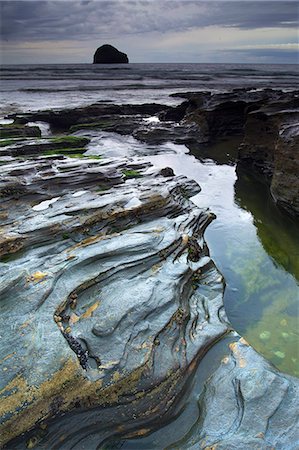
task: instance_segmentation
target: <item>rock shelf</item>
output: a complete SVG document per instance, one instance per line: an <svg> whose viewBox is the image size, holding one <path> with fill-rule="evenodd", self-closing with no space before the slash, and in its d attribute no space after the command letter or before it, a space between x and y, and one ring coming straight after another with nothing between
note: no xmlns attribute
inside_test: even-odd
<svg viewBox="0 0 299 450"><path fill-rule="evenodd" d="M148 167L119 160L87 161L63 159L42 158L5 164L2 174L2 192L6 193L2 206L1 270L2 328L13 320L13 327L7 335L1 350L3 363L1 413L4 423L1 435L6 440L57 414L79 408L97 407L124 401L128 396L137 401L147 395L148 418L159 400L149 392L166 383L180 383L201 355L228 330L222 303L223 280L210 258L203 237L204 230L214 217L212 213L196 208L187 198L199 191L199 186L183 177L165 177L157 173L146 174ZM126 179L123 169L139 169L140 178ZM194 238L200 249L194 258ZM14 188L9 187L13 177Z"/></svg>
<svg viewBox="0 0 299 450"><path fill-rule="evenodd" d="M186 139L208 141L213 134L242 134L245 125L244 143L240 150L240 161L245 160L244 152L251 153L250 122L266 114L277 116L277 106L261 111L262 103L274 97L279 105L279 94L241 92L232 95L186 94L187 100L176 109L160 105L94 106L69 112L46 111L15 116L19 126L33 120L48 121L53 129L76 127L76 137L69 139L69 151L63 152L67 137L7 142L1 147L1 194L0 283L2 340L0 359L1 381L0 394L1 444L11 448L89 448L89 437L97 432L98 446L114 436L125 438L143 436L172 419L178 402L186 390L202 358L214 344L232 331L223 306L224 280L211 259L204 238L205 228L216 218L211 211L198 208L190 198L201 190L194 181L175 175L169 167L159 171L139 158L81 157L89 141L80 132L97 123L103 112L113 132L125 116L131 132L137 137L152 142L165 142L172 136L176 140L183 129L188 130ZM207 382L200 399L200 421L194 427L189 441L178 448L197 448L246 449L295 448L296 410L299 394L298 380L280 373L260 356L242 339L236 338L219 368ZM284 206L295 203L281 194L285 185L279 174L279 167L290 173L288 161L295 156L289 143L298 137L293 107L290 116L287 109L276 123L278 143L270 167L273 193ZM141 111L156 115L156 120L145 125ZM68 156L79 145L82 151Z"/></svg>

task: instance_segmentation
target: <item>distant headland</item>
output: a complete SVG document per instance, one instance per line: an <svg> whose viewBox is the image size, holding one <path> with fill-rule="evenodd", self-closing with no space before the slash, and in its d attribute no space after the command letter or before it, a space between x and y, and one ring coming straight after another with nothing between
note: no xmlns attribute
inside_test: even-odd
<svg viewBox="0 0 299 450"><path fill-rule="evenodd" d="M129 63L129 60L127 54L121 52L114 47L108 44L104 44L106 45L103 45L97 49L94 55L93 62L95 64L112 64Z"/></svg>

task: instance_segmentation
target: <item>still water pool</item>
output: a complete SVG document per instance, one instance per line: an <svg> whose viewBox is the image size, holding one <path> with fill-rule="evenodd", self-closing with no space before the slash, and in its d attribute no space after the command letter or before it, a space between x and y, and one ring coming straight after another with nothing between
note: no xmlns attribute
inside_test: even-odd
<svg viewBox="0 0 299 450"><path fill-rule="evenodd" d="M239 139L232 139L204 148L192 148L190 154L160 155L148 158L154 165L161 167L170 166L178 174L185 175L197 181L203 190L192 199L199 207L209 207L218 217L208 228L205 235L213 259L226 280L226 288L224 301L227 314L234 328L257 350L281 370L293 375L299 376L298 332L299 278L299 224L277 208L272 199L266 184L249 173L236 173L235 155Z"/></svg>

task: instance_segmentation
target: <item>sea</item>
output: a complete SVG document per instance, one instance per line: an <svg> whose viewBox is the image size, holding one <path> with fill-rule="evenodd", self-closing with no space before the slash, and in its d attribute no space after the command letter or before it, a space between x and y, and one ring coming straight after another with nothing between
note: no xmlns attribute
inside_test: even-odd
<svg viewBox="0 0 299 450"><path fill-rule="evenodd" d="M119 104L130 103L138 104L146 102L158 102L172 105L178 104L180 100L170 97L171 93L190 91L226 91L232 87L273 88L293 89L299 83L298 65L263 65L241 64L172 64L144 64L98 65L91 64L27 65L18 65L4 66L0 67L1 81L1 105L0 114L6 114L12 112L54 108L72 107L89 104L95 102L110 102Z"/></svg>
<svg viewBox="0 0 299 450"><path fill-rule="evenodd" d="M237 174L236 169L237 152L240 141L238 137L230 138L217 142L203 150L201 146L190 148L170 142L156 151L131 136L125 136L100 131L93 134L88 153L111 157L126 156L142 158L161 168L167 166L172 167L176 174L184 175L196 180L201 187L201 192L191 199L198 206L208 208L217 215L216 220L208 227L205 236L212 258L225 279L226 285L224 301L226 311L234 329L239 333L258 351L282 371L299 377L298 331L299 279L299 223L277 208L265 183L251 173ZM229 92L233 89L245 87L254 90L267 88L281 89L287 92L295 90L299 85L299 65L206 64L148 64L104 65L83 64L61 65L18 65L1 67L1 91L0 123L8 123L6 115L17 112L70 108L96 103L128 104L157 103L176 106L182 102L184 98L172 97L174 93L211 91L216 92ZM205 369L198 372L191 394L183 414L173 423L142 440L121 442L121 449L163 448L182 438L182 433L198 420L197 399L204 379L217 365L223 356L223 349L217 345L209 353L213 358L205 358ZM42 130L45 137L51 131L43 123ZM152 123L158 122L158 117L152 117Z"/></svg>

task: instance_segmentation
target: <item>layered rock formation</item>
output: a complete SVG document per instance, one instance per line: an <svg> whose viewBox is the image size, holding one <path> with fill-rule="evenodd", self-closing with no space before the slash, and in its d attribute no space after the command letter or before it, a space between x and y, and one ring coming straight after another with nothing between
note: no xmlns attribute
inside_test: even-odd
<svg viewBox="0 0 299 450"><path fill-rule="evenodd" d="M240 148L239 153L240 165L247 167L251 167L258 173L262 173L268 178L272 194L277 203L292 214L299 215L299 145L299 100L295 101L286 101L276 102L272 105L267 105L259 109L248 114L245 125L244 140Z"/></svg>
<svg viewBox="0 0 299 450"><path fill-rule="evenodd" d="M84 154L89 141L83 136L54 137L2 143L0 154L2 176L0 184L1 210L0 270L1 274L1 328L4 332L0 353L1 387L0 391L1 443L10 448L57 448L68 449L95 448L90 439L96 434L96 447L115 436L125 438L145 435L173 418L178 410L177 406L204 354L231 330L223 306L224 281L210 257L202 234L215 215L195 206L189 198L201 190L197 184L183 177L176 177L169 167L160 172L137 158L103 157L99 159ZM295 448L296 406L299 400L298 380L279 373L243 341L231 344L230 353L208 382L200 400L201 412L199 424L194 426L187 448L209 448L216 445L223 449ZM187 139L211 140L215 134L243 134L243 126L272 94L237 92L231 96L191 95L178 109L158 105L95 105L70 111L47 111L17 116L18 125L34 120L47 120L54 129L90 130L108 126L111 131L119 128L125 134L125 122L133 134L151 142L162 142L171 137L179 139L179 129L188 131ZM279 137L284 143L293 138L295 127L285 127ZM143 119L155 113L157 121L147 123ZM293 153L280 148L288 160ZM180 122L171 135L173 120ZM233 106L235 100L238 106L236 115Z"/></svg>
<svg viewBox="0 0 299 450"><path fill-rule="evenodd" d="M237 90L233 93L212 95L208 94L190 94L183 120L197 125L200 131L202 141L210 141L220 136L237 135L243 136L243 141L239 150L239 166L256 171L257 175L262 174L266 176L273 196L277 203L293 215L299 216L299 148L298 144L299 134L299 92L287 93L268 89L263 91Z"/></svg>
<svg viewBox="0 0 299 450"><path fill-rule="evenodd" d="M291 214L299 215L299 179L298 175L299 163L298 149L299 117L299 92L285 92L268 89L260 91L249 89L236 89L232 92L216 94L210 92L179 94L187 100L175 108L157 104L131 105L101 105L97 104L82 108L58 111L45 111L14 116L21 125L33 120L42 120L50 123L53 128L74 131L82 129L97 129L125 134L131 134L137 139L155 145L169 141L189 146L207 143L221 137L237 135L244 137L239 150L239 166L255 171L258 175L263 174L269 184L273 196L277 203ZM157 120L149 126L141 119L155 114Z"/></svg>
<svg viewBox="0 0 299 450"><path fill-rule="evenodd" d="M103 45L97 49L94 55L93 62L95 64L114 64L127 63L129 62L128 57L126 54L121 52L114 47L108 44L104 44L106 45Z"/></svg>
<svg viewBox="0 0 299 450"><path fill-rule="evenodd" d="M224 357L220 366L208 381L199 399L199 409L201 413L197 422L193 426L184 440L168 448L175 449L209 449L216 448L220 450L255 450L288 449L296 450L299 432L296 402L299 396L299 384L297 379L280 373L268 363L249 346L243 338L230 344L228 354Z"/></svg>
<svg viewBox="0 0 299 450"><path fill-rule="evenodd" d="M52 417L70 411L82 412L87 408L101 408L124 403L128 414L138 414L137 424L147 423L167 411L193 370L202 354L228 330L222 303L223 281L209 257L202 233L214 216L195 207L187 198L200 190L196 184L182 177L175 177L169 172L147 174L148 166L123 160L88 160L48 157L21 162L16 160L3 166L1 185L2 206L1 265L2 330L13 319L13 328L7 331L1 350L1 391L2 443ZM64 435L68 446L75 437L70 429L70 435ZM119 426L129 421L118 414L116 419ZM108 414L106 423L113 419Z"/></svg>

